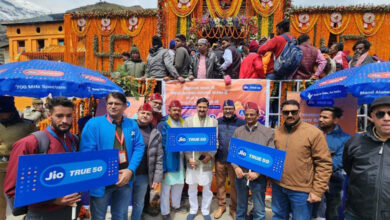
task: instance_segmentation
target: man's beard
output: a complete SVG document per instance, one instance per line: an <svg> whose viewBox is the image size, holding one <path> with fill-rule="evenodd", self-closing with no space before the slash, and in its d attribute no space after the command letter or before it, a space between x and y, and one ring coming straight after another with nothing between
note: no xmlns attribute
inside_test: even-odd
<svg viewBox="0 0 390 220"><path fill-rule="evenodd" d="M156 112L161 113L162 111L163 110L153 107L152 108L154 112Z"/></svg>
<svg viewBox="0 0 390 220"><path fill-rule="evenodd" d="M71 128L71 124L66 124L69 125L69 128L65 130L60 129L59 126L53 123L52 122L52 127L53 127L56 133L65 133L69 132L69 131Z"/></svg>

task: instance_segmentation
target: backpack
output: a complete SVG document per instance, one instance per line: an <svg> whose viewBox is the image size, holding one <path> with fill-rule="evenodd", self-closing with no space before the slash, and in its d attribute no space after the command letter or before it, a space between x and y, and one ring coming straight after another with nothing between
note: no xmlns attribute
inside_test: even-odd
<svg viewBox="0 0 390 220"><path fill-rule="evenodd" d="M38 154L46 154L48 150L50 144L50 140L48 136L45 131L41 130L43 131L37 131L32 133L36 138L38 142ZM4 193L8 203L13 215L16 216L27 214L28 210L28 206L24 206L15 208L14 205L14 198L12 197L10 197ZM75 135L73 135L74 140L78 146L79 143L79 138Z"/></svg>
<svg viewBox="0 0 390 220"><path fill-rule="evenodd" d="M275 59L274 66L275 73L283 79L285 79L291 76L297 70L300 65L302 59L303 53L302 49L301 48L297 46L295 38L289 39L286 34L281 35L285 38L287 42L282 52L279 57Z"/></svg>

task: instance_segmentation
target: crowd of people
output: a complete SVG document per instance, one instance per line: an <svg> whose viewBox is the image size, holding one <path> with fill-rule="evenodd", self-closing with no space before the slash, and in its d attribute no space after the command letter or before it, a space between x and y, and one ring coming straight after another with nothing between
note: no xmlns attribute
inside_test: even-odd
<svg viewBox="0 0 390 220"><path fill-rule="evenodd" d="M245 103L245 121L237 117L233 100L225 100L222 105L223 117L215 119L208 116L209 100L201 98L196 101L196 114L182 119L182 105L178 99L167 103L169 115L161 116L162 97L157 93L139 108L136 120L124 116L124 112L127 107L125 94L114 92L106 96L106 108L107 114L90 119L83 128L80 139L69 132L72 125L74 104L66 97L56 97L50 100L48 116L52 124L38 134L34 130L34 123L20 118L15 106L13 97L0 96L0 119L1 181L7 200L12 201L15 191L18 156L42 153L42 138L49 139L44 153L55 153L80 151L84 152L111 149L119 149L119 171L117 184L95 189L89 191L92 219L105 219L108 206L111 205L111 218L117 220L128 219L128 207L132 199L131 220L141 220L143 207L151 200L150 196L161 184L160 203L160 212L164 220L172 219L171 212L188 212L186 219L191 220L195 218L199 209L204 219L211 219L210 210L213 194L211 187L214 169L217 188L218 207L214 214L214 219L220 218L227 209L226 177L230 178L230 193L229 212L233 219L242 220L247 219L249 195L253 202L252 218L256 220L265 219L265 193L267 185L272 185L272 207L273 219L284 219L308 220L315 216L333 220L339 218L345 174L349 177L346 194L345 220L364 220L368 219L385 220L390 218L389 201L390 174L388 170L390 151L390 96L385 96L377 99L369 106L371 123L366 132L352 137L344 132L338 123L344 111L336 107L322 107L319 119L319 128L300 120L300 104L294 100L287 100L281 104L281 116L284 120L284 124L274 130L259 123L259 109L256 103L249 102ZM236 164L227 162L230 140L233 137L285 151L286 155L282 177L280 182ZM216 127L218 142L216 151L198 152L168 152L167 129L179 127ZM81 197L78 192L67 196L27 206L26 219L71 219L71 206L80 206ZM181 204L184 184L188 184L189 211ZM5 210L6 200L1 199L1 218L5 220ZM199 186L202 186L201 201L199 206L198 197Z"/></svg>
<svg viewBox="0 0 390 220"><path fill-rule="evenodd" d="M259 40L253 40L249 42L235 42L228 37L223 37L211 46L207 39L200 38L195 45L187 40L183 34L176 35L175 40L171 40L168 49L164 49L160 37L154 36L152 40L153 47L149 50L149 54L146 62L142 61L137 47L134 45L129 53L123 53L125 72L120 75L113 73L112 77L132 76L144 79L148 77L160 78L165 80L174 79L184 83L186 79L218 79L225 78L226 82L232 79L243 79L247 78L279 80L290 79L304 80L310 79L315 80L340 70L381 61L376 55L369 55L370 43L366 40L358 40L353 47L353 56L349 56L349 51L345 51L342 43L330 42L330 48L323 46L316 49L310 42L310 37L304 33L295 39L289 32L290 28L290 20L283 20L276 25L276 36L271 38L263 37ZM274 68L283 63L282 68L289 70L283 71L279 68ZM233 43L238 43L238 47Z"/></svg>

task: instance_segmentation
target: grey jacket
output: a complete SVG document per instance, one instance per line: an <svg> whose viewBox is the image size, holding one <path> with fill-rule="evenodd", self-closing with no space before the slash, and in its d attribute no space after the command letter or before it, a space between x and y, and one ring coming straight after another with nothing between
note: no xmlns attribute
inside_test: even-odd
<svg viewBox="0 0 390 220"><path fill-rule="evenodd" d="M148 171L148 175L149 183L151 186L153 182L158 182L159 184L162 180L163 172L163 153L164 155L162 144L162 137L160 132L155 128L153 128L151 132L147 151Z"/></svg>
<svg viewBox="0 0 390 220"><path fill-rule="evenodd" d="M196 153L195 151L195 158L197 166L196 169L199 169L201 161L198 160L199 157L204 153L205 153L209 154L212 158L209 162L205 164L203 162L203 171L212 171L214 163L214 157L216 153L216 151L209 151L205 152L201 151L197 151ZM183 127L194 127L193 120L193 116L192 116L185 119ZM185 152L185 155L187 163L188 163L188 159L193 157L193 155L192 151L190 152ZM215 119L211 118L211 119L213 123L213 127L218 127L218 121ZM218 135L218 129L217 131L217 137ZM190 167L189 163L187 167ZM208 117L210 116L205 116Z"/></svg>
<svg viewBox="0 0 390 220"><path fill-rule="evenodd" d="M162 78L170 75L171 77L175 78L179 77L179 75L173 65L173 60L167 49L160 47L157 51L150 53L147 58L147 65L148 71L146 76L149 77Z"/></svg>
<svg viewBox="0 0 390 220"><path fill-rule="evenodd" d="M232 137L238 138L244 140L258 144L269 147L274 148L274 133L272 129L268 128L257 122L255 126L250 129L249 128L246 124L237 128L234 133ZM234 169L240 166L237 165L232 163L232 165ZM244 168L242 168L245 173L249 170L245 168Z"/></svg>
<svg viewBox="0 0 390 220"><path fill-rule="evenodd" d="M175 58L174 65L179 75L185 78L188 77L189 73L189 70L191 62L191 58L186 48L184 47L179 47L178 49L177 47L175 54Z"/></svg>
<svg viewBox="0 0 390 220"><path fill-rule="evenodd" d="M223 78L223 72L217 56L214 52L208 52L206 55L206 78L209 79L216 79ZM200 54L198 53L192 57L192 62L190 66L190 70L189 75L193 75L196 79L197 77L198 70L199 68Z"/></svg>

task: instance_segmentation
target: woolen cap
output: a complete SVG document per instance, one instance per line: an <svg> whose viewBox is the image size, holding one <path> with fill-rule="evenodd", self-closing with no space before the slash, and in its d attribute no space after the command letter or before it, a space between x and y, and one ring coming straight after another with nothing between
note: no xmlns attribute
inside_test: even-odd
<svg viewBox="0 0 390 220"><path fill-rule="evenodd" d="M174 100L170 102L169 107L169 108L173 107L177 107L182 108L182 106L179 100Z"/></svg>
<svg viewBox="0 0 390 220"><path fill-rule="evenodd" d="M161 100L162 102L162 97L160 93L154 93L150 98L149 100L151 101L156 100Z"/></svg>
<svg viewBox="0 0 390 220"><path fill-rule="evenodd" d="M258 111L259 111L258 105L256 103L252 102L247 102L244 106L245 111L249 110L247 109L252 109Z"/></svg>
<svg viewBox="0 0 390 220"><path fill-rule="evenodd" d="M153 112L153 110L151 106L149 105L151 104L145 103L138 109L138 113L140 111L148 111Z"/></svg>

